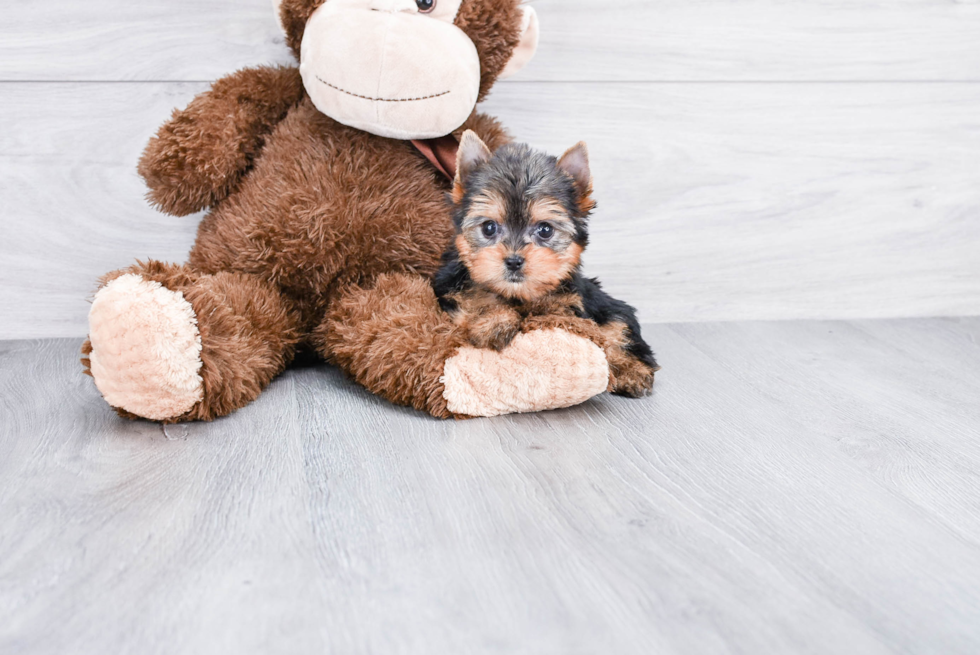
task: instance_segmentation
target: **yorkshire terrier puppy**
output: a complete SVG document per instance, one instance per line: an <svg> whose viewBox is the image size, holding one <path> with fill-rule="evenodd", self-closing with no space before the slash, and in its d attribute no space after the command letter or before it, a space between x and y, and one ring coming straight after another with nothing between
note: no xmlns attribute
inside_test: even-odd
<svg viewBox="0 0 980 655"><path fill-rule="evenodd" d="M440 304L473 345L501 350L519 333L535 329L560 328L585 337L603 347L610 367L610 392L633 397L645 396L652 387L655 372L659 369L649 346L642 340L635 309L603 292L597 280L582 276L579 263L588 240L588 217L595 206L586 145L580 142L559 159L533 150L523 144L505 145L493 154L472 130L463 134L457 156L457 171L451 198L456 237L443 257L443 265L432 282Z"/></svg>

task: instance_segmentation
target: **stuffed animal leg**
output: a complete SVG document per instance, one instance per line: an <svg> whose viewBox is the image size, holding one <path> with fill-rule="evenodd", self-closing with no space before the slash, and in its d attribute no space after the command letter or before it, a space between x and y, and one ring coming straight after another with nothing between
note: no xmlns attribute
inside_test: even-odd
<svg viewBox="0 0 980 655"><path fill-rule="evenodd" d="M148 418L166 423L194 420L209 420L230 413L255 399L264 387L291 362L300 335L298 314L290 309L275 286L255 276L236 272L221 272L211 275L200 274L188 267L151 261L105 275L90 310L90 335L83 347L83 364L107 402L122 416Z"/></svg>
<svg viewBox="0 0 980 655"><path fill-rule="evenodd" d="M393 274L380 276L372 288L349 287L332 302L326 318L313 336L320 354L341 367L365 388L397 404L409 405L440 418L486 416L554 409L578 404L606 390L611 374L604 350L591 340L560 329L533 330L519 336L501 352L469 346L440 307L429 282L416 276Z"/></svg>

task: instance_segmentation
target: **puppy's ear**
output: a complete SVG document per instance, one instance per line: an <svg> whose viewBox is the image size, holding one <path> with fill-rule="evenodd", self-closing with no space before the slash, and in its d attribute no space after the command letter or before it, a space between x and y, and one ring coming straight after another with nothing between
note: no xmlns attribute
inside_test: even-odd
<svg viewBox="0 0 980 655"><path fill-rule="evenodd" d="M591 198L592 188L592 177L589 163L587 146L584 142L580 142L564 153L558 161L558 167L572 178L579 196L579 206L583 213L587 213L593 209L595 204Z"/></svg>
<svg viewBox="0 0 980 655"><path fill-rule="evenodd" d="M453 201L458 204L462 199L469 176L477 167L491 159L492 153L482 140L471 130L466 130L462 135L457 154L457 163L453 194Z"/></svg>

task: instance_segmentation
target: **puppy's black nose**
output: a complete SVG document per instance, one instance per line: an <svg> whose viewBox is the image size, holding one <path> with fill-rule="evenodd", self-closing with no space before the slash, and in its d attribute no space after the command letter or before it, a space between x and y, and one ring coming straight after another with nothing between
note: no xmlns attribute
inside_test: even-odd
<svg viewBox="0 0 980 655"><path fill-rule="evenodd" d="M505 267L511 272L516 272L520 270L523 266L525 262L524 257L517 255L511 255L504 259Z"/></svg>

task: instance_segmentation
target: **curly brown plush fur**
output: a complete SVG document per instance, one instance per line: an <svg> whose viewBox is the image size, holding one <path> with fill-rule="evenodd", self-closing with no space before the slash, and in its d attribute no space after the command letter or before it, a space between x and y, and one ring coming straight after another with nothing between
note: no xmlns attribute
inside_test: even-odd
<svg viewBox="0 0 980 655"><path fill-rule="evenodd" d="M383 274L371 288L350 287L331 304L324 321L313 333L313 343L328 359L348 372L359 384L397 404L409 405L440 418L461 417L448 410L441 378L445 362L465 341L448 317L439 307L428 281L418 276Z"/></svg>
<svg viewBox="0 0 980 655"><path fill-rule="evenodd" d="M440 380L443 365L462 342L438 307L427 277L434 274L453 233L446 196L451 186L409 142L383 138L342 125L318 111L307 96L296 67L261 67L237 72L217 82L164 124L147 146L139 165L153 204L176 216L207 209L187 265L176 266L150 261L107 275L101 284L131 272L181 294L194 310L202 344L203 400L177 420L213 419L248 404L290 361L298 345L310 344L373 392L441 417L450 417ZM516 0L465 1L456 21L475 43L482 60L481 97L489 90L519 40L520 12ZM289 46L298 54L306 21L323 0L282 0L281 15ZM455 135L471 128L493 149L511 140L495 119L474 113ZM83 350L86 368L91 345Z"/></svg>
<svg viewBox="0 0 980 655"><path fill-rule="evenodd" d="M238 272L222 271L212 274L203 274L187 266L148 261L105 275L101 281L101 287L126 273L134 273L149 281L158 282L168 289L181 292L195 309L202 345L200 374L204 385L204 398L184 415L164 422L215 419L254 400L265 386L291 361L302 334L299 328L299 314L290 308L275 287L259 277ZM91 344L87 340L82 351L87 356L91 353ZM87 357L82 359L88 373L90 362ZM124 416L138 418L124 411L116 409Z"/></svg>
<svg viewBox="0 0 980 655"><path fill-rule="evenodd" d="M388 358L387 353L364 347L362 318L345 300L367 308L376 321L387 321L377 292L370 288L374 279L385 273L409 273L438 313L438 307L428 282L416 276L434 274L452 233L445 196L450 186L408 142L385 139L338 124L318 111L305 99L275 128L253 168L243 177L232 195L216 205L203 220L187 266L175 266L151 261L106 275L101 285L125 273L137 273L185 296L197 314L202 341L204 399L188 413L174 420L212 420L247 404L291 361L297 344L311 341L323 357L338 364L371 390L439 417L450 417L441 393L440 366L454 352L457 342L447 338L424 366L416 358ZM140 169L157 171L174 166L173 152L199 153L200 139L183 148L161 151L159 137L146 149ZM159 182L177 179L156 174L154 192L179 197L184 184L201 190L204 177L185 161L189 170L174 187ZM497 147L510 139L491 117L475 115L462 128L476 131ZM425 332L416 338L434 339L443 332L430 332L426 310L412 329ZM161 134L174 135L170 123L161 128ZM342 343L346 346L335 355L330 348ZM339 298L327 315L329 300ZM346 330L338 321L349 320Z"/></svg>
<svg viewBox="0 0 980 655"><path fill-rule="evenodd" d="M298 69L261 67L237 72L216 82L208 92L197 97L183 111L175 111L171 119L149 143L139 165L139 172L149 186L148 198L161 210L174 215L187 215L215 205L231 193L242 175L251 165L262 148L266 136L305 95Z"/></svg>

